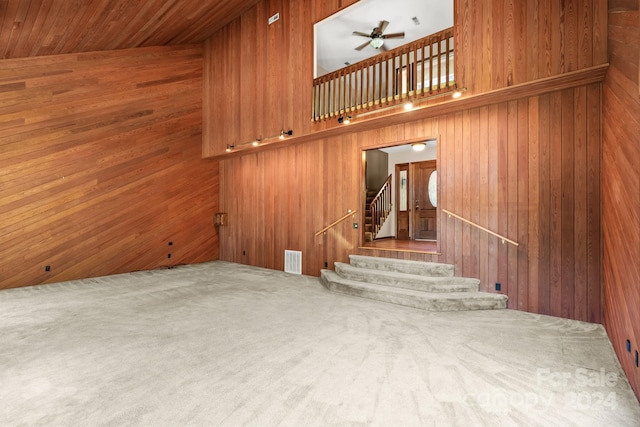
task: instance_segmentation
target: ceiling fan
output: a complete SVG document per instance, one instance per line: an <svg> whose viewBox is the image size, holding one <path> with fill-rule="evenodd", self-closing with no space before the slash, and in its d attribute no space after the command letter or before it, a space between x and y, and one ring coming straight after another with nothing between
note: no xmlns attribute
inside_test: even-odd
<svg viewBox="0 0 640 427"><path fill-rule="evenodd" d="M356 35L366 37L371 39L354 49L359 51L363 49L368 45L376 49L380 49L382 51L386 51L387 49L384 45L384 40L394 38L404 38L406 33L402 32L387 34L383 34L389 23L388 21L382 20L376 28L375 26L370 34L358 31L353 31L352 35Z"/></svg>

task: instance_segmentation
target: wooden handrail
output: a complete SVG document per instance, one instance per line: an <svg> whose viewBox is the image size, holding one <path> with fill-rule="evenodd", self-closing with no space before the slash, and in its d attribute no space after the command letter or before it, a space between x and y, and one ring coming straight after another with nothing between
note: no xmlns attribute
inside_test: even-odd
<svg viewBox="0 0 640 427"><path fill-rule="evenodd" d="M391 197L392 197L391 190L392 175L390 174L374 198L369 205L369 210L370 212L373 237L375 237L386 220L391 210L391 204L392 206Z"/></svg>
<svg viewBox="0 0 640 427"><path fill-rule="evenodd" d="M374 198L372 202L379 198L385 190L386 186L391 184L392 176L391 174L390 174L383 184L378 192Z"/></svg>
<svg viewBox="0 0 640 427"><path fill-rule="evenodd" d="M464 222L501 239L503 243L507 242L517 247L520 245L516 242L511 240L499 234L492 231L473 222L451 212L443 208L442 211L450 216L452 216Z"/></svg>
<svg viewBox="0 0 640 427"><path fill-rule="evenodd" d="M316 233L315 232L315 236L317 236L324 233L328 230L346 219L350 216L356 215L357 211L358 210L349 210L347 214L332 223Z"/></svg>

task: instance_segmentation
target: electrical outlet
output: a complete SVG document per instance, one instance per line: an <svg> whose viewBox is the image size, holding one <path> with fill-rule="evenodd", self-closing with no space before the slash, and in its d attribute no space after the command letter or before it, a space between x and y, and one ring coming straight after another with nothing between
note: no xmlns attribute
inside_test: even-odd
<svg viewBox="0 0 640 427"><path fill-rule="evenodd" d="M638 369L639 366L639 362L640 364L639 358L639 354L637 350L635 352L635 364Z"/></svg>
<svg viewBox="0 0 640 427"><path fill-rule="evenodd" d="M279 13L277 13L273 15L268 19L269 26L270 25L277 21L280 17L279 18Z"/></svg>
<svg viewBox="0 0 640 427"><path fill-rule="evenodd" d="M52 269L51 268L48 264L46 267L45 265L45 271L48 272Z"/></svg>
<svg viewBox="0 0 640 427"><path fill-rule="evenodd" d="M246 254L246 252L244 251L242 251L242 255L245 256Z"/></svg>
<svg viewBox="0 0 640 427"><path fill-rule="evenodd" d="M328 268L328 262L325 261L324 266L326 268Z"/></svg>
<svg viewBox="0 0 640 427"><path fill-rule="evenodd" d="M631 344L630 340L626 340L626 346L627 352L631 353L632 347L631 349Z"/></svg>
<svg viewBox="0 0 640 427"><path fill-rule="evenodd" d="M171 258L171 254L169 253L167 256L167 258Z"/></svg>
<svg viewBox="0 0 640 427"><path fill-rule="evenodd" d="M173 243L171 240L169 243L168 241L168 246L172 246L173 244Z"/></svg>
<svg viewBox="0 0 640 427"><path fill-rule="evenodd" d="M496 291L500 291L501 289L501 283L497 282L495 284L495 289Z"/></svg>

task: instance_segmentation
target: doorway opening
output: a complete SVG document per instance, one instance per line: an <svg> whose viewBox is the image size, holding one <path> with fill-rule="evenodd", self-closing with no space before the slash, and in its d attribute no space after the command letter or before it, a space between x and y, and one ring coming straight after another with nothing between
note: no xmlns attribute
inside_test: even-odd
<svg viewBox="0 0 640 427"><path fill-rule="evenodd" d="M367 150L363 152L364 164L363 243L362 247L389 250L428 253L438 253L438 220L437 139L430 139L421 141ZM421 150L417 151L412 145L420 146Z"/></svg>

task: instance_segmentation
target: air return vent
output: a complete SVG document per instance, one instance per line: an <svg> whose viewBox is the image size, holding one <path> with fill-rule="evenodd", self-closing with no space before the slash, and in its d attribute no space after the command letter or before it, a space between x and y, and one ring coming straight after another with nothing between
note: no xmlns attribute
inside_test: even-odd
<svg viewBox="0 0 640 427"><path fill-rule="evenodd" d="M284 272L289 273L298 274L302 274L302 252L300 251L285 250L284 257L285 255L284 268Z"/></svg>

